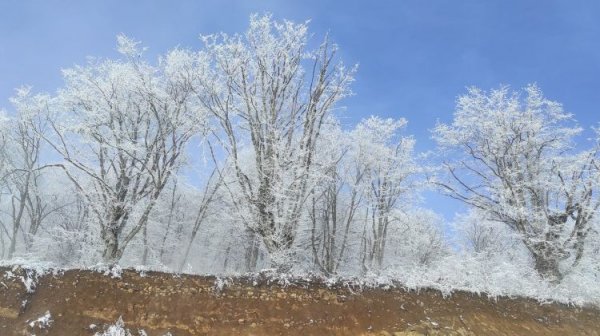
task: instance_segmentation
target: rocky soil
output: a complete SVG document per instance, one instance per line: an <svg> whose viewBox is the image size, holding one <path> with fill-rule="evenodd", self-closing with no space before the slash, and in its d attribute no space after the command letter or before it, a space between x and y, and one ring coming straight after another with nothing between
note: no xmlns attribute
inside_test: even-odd
<svg viewBox="0 0 600 336"><path fill-rule="evenodd" d="M26 280L36 278L22 269L0 268L0 335L94 335L121 318L135 336L143 329L148 335L235 335L514 335L600 335L600 310L590 307L570 307L559 304L541 304L533 300L501 298L495 300L469 293L457 293L445 298L435 290L409 291L398 289L360 289L341 285L329 287L321 283L299 283L283 286L263 277L252 279L230 279L224 282L211 277L166 274L149 272L145 274L128 270L123 272L119 279L98 272L74 270L40 276L33 283ZM50 312L50 321L42 317Z"/></svg>

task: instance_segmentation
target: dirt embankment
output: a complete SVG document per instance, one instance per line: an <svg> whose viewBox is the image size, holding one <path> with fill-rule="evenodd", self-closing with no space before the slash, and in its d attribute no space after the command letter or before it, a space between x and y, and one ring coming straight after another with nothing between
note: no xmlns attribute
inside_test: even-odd
<svg viewBox="0 0 600 336"><path fill-rule="evenodd" d="M149 273L143 276L133 271L124 271L120 280L91 271L67 271L60 275L45 275L36 280L36 289L28 293L26 286L27 277L23 270L0 269L0 335L93 335L121 317L134 336L142 329L149 335L163 335L169 332L174 336L185 335L443 335L600 335L600 311L592 308L578 308L555 304L541 305L532 300L503 298L493 301L469 293L458 293L446 298L436 291L430 290L415 292L396 289L373 289L358 291L347 288L328 288L321 284L283 287L263 281L256 283L240 279L236 280L219 290L214 277L176 276L171 274ZM52 322L47 325L37 320L49 311Z"/></svg>

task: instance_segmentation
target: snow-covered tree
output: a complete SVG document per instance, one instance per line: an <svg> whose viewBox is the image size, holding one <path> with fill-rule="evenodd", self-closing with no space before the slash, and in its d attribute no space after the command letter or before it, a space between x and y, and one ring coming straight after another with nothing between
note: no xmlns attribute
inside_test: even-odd
<svg viewBox="0 0 600 336"><path fill-rule="evenodd" d="M47 115L53 134L44 137L63 161L59 164L84 198L100 229L103 245L103 259L108 262L114 262L119 260L128 244L147 223L153 208L176 168L181 165L185 155L186 145L205 123L204 114L192 95L193 90L195 57L190 52L178 49L173 50L161 59L158 66L152 66L143 59L139 43L124 36L118 36L118 49L124 58L116 60L93 60L86 66L78 66L64 71L65 85L49 104Z"/></svg>
<svg viewBox="0 0 600 336"><path fill-rule="evenodd" d="M54 210L45 217L42 229L31 241L27 251L30 257L37 258L63 266L85 266L96 263L98 259L99 236L97 228L94 224L93 217L91 217L88 204L66 177L62 174L57 174L57 179L52 183L60 185L52 192L52 205L56 205Z"/></svg>
<svg viewBox="0 0 600 336"><path fill-rule="evenodd" d="M546 99L538 87L532 85L525 88L523 95L513 92L506 87L486 92L473 87L459 99L452 124L437 124L433 135L443 150L457 157L444 163L449 178L436 182L446 194L484 212L488 218L505 224L518 233L532 256L536 269L541 276L556 282L581 261L592 221L600 206L600 199L597 195L600 184L598 157L600 142L596 141L591 149L577 152L574 147L574 139L582 130L574 122L571 115L565 112L560 104Z"/></svg>
<svg viewBox="0 0 600 336"><path fill-rule="evenodd" d="M8 147L9 141L10 123L10 119L7 115L6 111L0 109L0 186L4 186L5 179L10 169L10 153Z"/></svg>
<svg viewBox="0 0 600 336"><path fill-rule="evenodd" d="M185 252L179 266L179 270L181 271L185 265L189 256L192 246L202 224L204 224L210 212L210 209L213 205L213 203L218 196L218 192L223 181L223 175L219 172L218 168L214 168L206 183L199 202L196 204L197 210L195 214L191 231Z"/></svg>
<svg viewBox="0 0 600 336"><path fill-rule="evenodd" d="M390 228L387 239L390 241L388 249L386 253L387 258L386 265L391 265L391 269L400 268L408 268L417 266L422 267L427 267L439 260L449 252L447 241L442 231L442 218L430 210L413 206L406 210L395 209L390 215L396 222L394 226Z"/></svg>
<svg viewBox="0 0 600 336"><path fill-rule="evenodd" d="M7 194L2 223L5 233L10 239L7 257L11 258L15 254L20 235L27 249L31 248L31 243L47 216L61 206L53 201L53 197L48 189L43 184L45 171L52 166L42 163L42 137L39 132L45 132L44 122L39 117L38 111L45 108L48 97L41 95L34 98L29 96L30 88L24 87L17 90L16 96L10 99L16 111L11 117L4 120L11 126L5 128L2 134L4 141L2 146L3 168L2 178L4 190Z"/></svg>
<svg viewBox="0 0 600 336"><path fill-rule="evenodd" d="M0 202L5 202L5 198L9 198L7 194L8 178L10 171L10 157L11 153L8 147L10 135L10 126L9 119L4 110L0 110ZM0 233L0 257L4 259L7 241L11 236L8 226L4 221L0 221L1 228Z"/></svg>
<svg viewBox="0 0 600 336"><path fill-rule="evenodd" d="M341 99L350 94L349 86L353 79L353 69L349 70L335 60L336 47L326 38L315 51L308 48L308 26L287 21L279 22L268 16L251 16L250 29L243 35L204 36L205 47L200 56L206 67L199 70L203 77L199 81L198 95L207 109L216 117L220 126L221 139L233 165L240 189L239 199L243 204L244 221L248 229L259 236L270 255L274 267L285 267L289 262L287 252L293 244L305 201L309 192L310 176L314 166L314 157L323 122ZM252 149L254 161L252 168L242 166L240 152L246 144ZM252 179L248 170L255 170L256 176Z"/></svg>
<svg viewBox="0 0 600 336"><path fill-rule="evenodd" d="M408 122L404 119L384 119L377 117L371 117L360 122L352 133L354 159L365 175L360 181L363 194L367 203L367 208L363 215L364 224L363 245L364 252L363 263L365 270L382 268L385 252L388 232L394 220L391 215L393 210L398 206L400 198L415 195L410 192L414 189L415 176L419 171L413 152L415 142L412 137L402 135L402 130ZM404 204L411 204L412 200L406 198Z"/></svg>
<svg viewBox="0 0 600 336"><path fill-rule="evenodd" d="M414 141L411 137L402 135L407 120L384 119L376 117L371 117L362 121L352 130L342 131L333 119L329 124L320 140L320 149L316 157L317 170L313 173L315 186L312 191L308 207L311 226L310 246L313 252L313 259L319 270L327 274L335 273L342 265L346 258L355 260L354 265L345 265L351 267L361 266L364 271L382 269L387 244L397 244L399 236L395 234L394 241L390 240L389 234L392 229L396 234L401 221L396 215L401 208L408 209L414 205L412 188L416 186L416 175L419 171L413 153ZM404 202L398 202L402 197Z"/></svg>
<svg viewBox="0 0 600 336"><path fill-rule="evenodd" d="M490 258L500 255L508 257L517 250L524 248L518 233L516 233L503 223L489 219L485 213L476 208L470 209L467 213L456 215L453 225L457 243L466 252Z"/></svg>
<svg viewBox="0 0 600 336"><path fill-rule="evenodd" d="M356 217L359 212L363 196L359 187L365 174L365 167L356 163L353 159L351 150L353 142L349 132L342 130L338 122L333 118L327 122L319 141L318 147L320 148L315 157L316 162L313 181L314 185L307 206L310 225L310 248L313 260L319 271L328 275L335 274L342 265L349 253L349 245L356 241Z"/></svg>

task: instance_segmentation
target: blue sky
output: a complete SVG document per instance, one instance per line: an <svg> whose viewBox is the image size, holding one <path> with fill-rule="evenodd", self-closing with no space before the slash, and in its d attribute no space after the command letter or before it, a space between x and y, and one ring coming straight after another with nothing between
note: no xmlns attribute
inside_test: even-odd
<svg viewBox="0 0 600 336"><path fill-rule="evenodd" d="M363 117L373 114L388 117L406 117L409 121L408 131L416 137L419 151L433 149L429 131L437 121L450 122L456 96L465 92L465 87L475 85L487 89L505 84L518 88L535 81L549 98L562 102L567 110L575 114L582 126L589 126L600 121L600 1L466 0L331 1L323 0L285 1L281 0L193 1L102 1L0 0L0 107L10 108L8 101L15 87L25 84L32 85L36 91L54 91L61 83L60 69L84 63L86 56L115 57L115 35L123 33L142 41L149 48L148 55L153 57L175 46L199 48L198 35L223 31L231 33L245 31L250 13L271 12L275 17L303 21L311 18L311 31L319 37L328 32L340 46L345 63L360 63L354 90L357 95L347 99L344 122L351 124ZM456 204L439 196L427 194L426 205L449 217L460 208Z"/></svg>

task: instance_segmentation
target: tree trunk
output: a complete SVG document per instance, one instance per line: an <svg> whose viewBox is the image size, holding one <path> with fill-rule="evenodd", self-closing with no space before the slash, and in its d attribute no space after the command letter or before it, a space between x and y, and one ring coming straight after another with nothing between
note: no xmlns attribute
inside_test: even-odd
<svg viewBox="0 0 600 336"><path fill-rule="evenodd" d="M116 229L107 228L103 230L103 235L104 249L102 257L104 262L111 264L117 263L121 256L121 253L119 249L118 234Z"/></svg>
<svg viewBox="0 0 600 336"><path fill-rule="evenodd" d="M250 232L246 235L249 243L246 248L245 255L245 267L247 272L252 272L256 270L259 252L260 241L254 233Z"/></svg>
<svg viewBox="0 0 600 336"><path fill-rule="evenodd" d="M147 223L145 223L143 229L143 246L144 244L143 250L142 261L142 265L146 265L148 261L149 248L148 247L148 240Z"/></svg>
<svg viewBox="0 0 600 336"><path fill-rule="evenodd" d="M534 255L535 264L535 268L539 275L543 278L550 281L550 282L557 283L561 281L563 275L561 273L559 268L559 264L558 260L537 255Z"/></svg>
<svg viewBox="0 0 600 336"><path fill-rule="evenodd" d="M537 272L542 278L551 282L552 283L558 283L562 280L563 276L562 272L560 270L560 256L559 251L548 242L543 242L535 245L532 250L532 254L534 259L534 265Z"/></svg>
<svg viewBox="0 0 600 336"><path fill-rule="evenodd" d="M16 250L17 231L18 227L14 227L13 229L12 236L10 242L8 253L8 259L11 259L13 256Z"/></svg>
<svg viewBox="0 0 600 336"><path fill-rule="evenodd" d="M0 232L0 259L4 259L5 253L5 246L4 233L2 232Z"/></svg>

